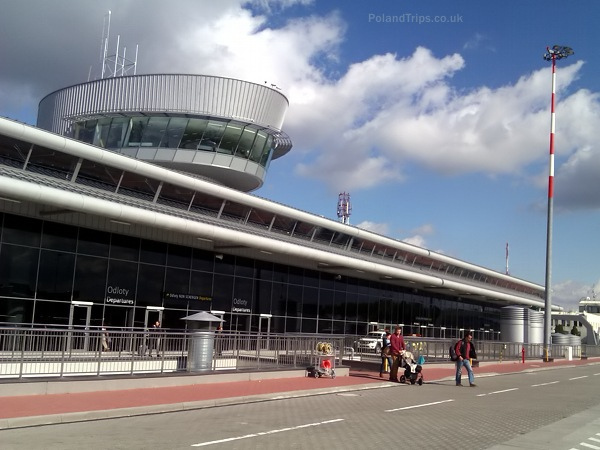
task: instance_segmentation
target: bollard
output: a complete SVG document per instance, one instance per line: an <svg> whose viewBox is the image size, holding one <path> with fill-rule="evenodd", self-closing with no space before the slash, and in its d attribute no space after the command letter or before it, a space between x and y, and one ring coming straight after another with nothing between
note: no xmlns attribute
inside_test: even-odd
<svg viewBox="0 0 600 450"><path fill-rule="evenodd" d="M523 345L522 350L522 362L524 365L525 361L525 349Z"/></svg>

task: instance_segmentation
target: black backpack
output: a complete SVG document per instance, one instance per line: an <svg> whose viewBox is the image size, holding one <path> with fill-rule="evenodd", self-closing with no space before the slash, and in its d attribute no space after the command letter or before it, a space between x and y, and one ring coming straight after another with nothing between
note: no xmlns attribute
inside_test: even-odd
<svg viewBox="0 0 600 450"><path fill-rule="evenodd" d="M456 347L458 343L458 342L452 344L449 349L449 353L451 361L456 361L458 360L458 356L456 352Z"/></svg>

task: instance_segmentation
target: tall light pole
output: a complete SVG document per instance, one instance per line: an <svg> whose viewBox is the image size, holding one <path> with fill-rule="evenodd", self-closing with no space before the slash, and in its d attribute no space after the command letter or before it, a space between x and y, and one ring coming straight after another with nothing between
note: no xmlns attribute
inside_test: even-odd
<svg viewBox="0 0 600 450"><path fill-rule="evenodd" d="M553 207L554 171L554 146L555 124L555 92L556 70L556 60L563 59L575 53L570 47L555 45L551 48L547 47L546 52L543 56L544 60L552 62L552 81L551 110L550 146L549 157L549 173L548 196L547 225L546 262L545 289L544 341L544 360L549 361L551 321L551 309L552 303L551 288L552 248L552 229Z"/></svg>

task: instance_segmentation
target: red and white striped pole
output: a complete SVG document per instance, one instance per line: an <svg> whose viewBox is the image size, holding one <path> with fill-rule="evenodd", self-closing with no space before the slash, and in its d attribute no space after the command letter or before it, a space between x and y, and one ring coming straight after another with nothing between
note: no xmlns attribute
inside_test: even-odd
<svg viewBox="0 0 600 450"><path fill-rule="evenodd" d="M556 54L551 54L552 70L552 75L551 114L549 154L548 204L547 229L546 261L545 292L545 321L544 326L545 330L544 337L544 361L550 361L551 329L551 308L552 304L551 287L552 265L552 232L554 176L554 148L555 126L555 91L556 69Z"/></svg>
<svg viewBox="0 0 600 450"><path fill-rule="evenodd" d="M551 286L552 264L552 232L554 177L554 152L555 130L555 92L556 70L556 60L564 58L574 54L573 50L569 47L555 45L551 48L547 47L547 53L544 54L544 59L552 62L552 83L551 106L551 119L550 140L549 163L548 205L547 230L546 263L545 292L544 338L544 361L550 361L551 332L551 322L552 292Z"/></svg>

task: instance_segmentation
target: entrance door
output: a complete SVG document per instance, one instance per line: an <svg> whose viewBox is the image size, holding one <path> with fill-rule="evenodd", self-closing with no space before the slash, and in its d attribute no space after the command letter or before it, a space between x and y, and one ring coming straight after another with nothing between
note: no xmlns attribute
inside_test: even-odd
<svg viewBox="0 0 600 450"><path fill-rule="evenodd" d="M158 321L161 327L162 327L164 307L147 306L145 312L144 320L145 328L145 332L153 329L154 324ZM157 337L152 337L150 341L149 338L148 333L144 333L142 345L140 352L145 355L147 351L149 355L152 355L153 348L158 353L159 341Z"/></svg>
<svg viewBox="0 0 600 450"><path fill-rule="evenodd" d="M69 321L69 327L68 348L70 349L88 351L90 342L90 336L89 332L91 315L92 302L72 301L70 308Z"/></svg>
<svg viewBox="0 0 600 450"><path fill-rule="evenodd" d="M270 346L270 331L272 314L260 314L259 319L258 326L259 340L260 344L260 348L264 350L268 350Z"/></svg>

